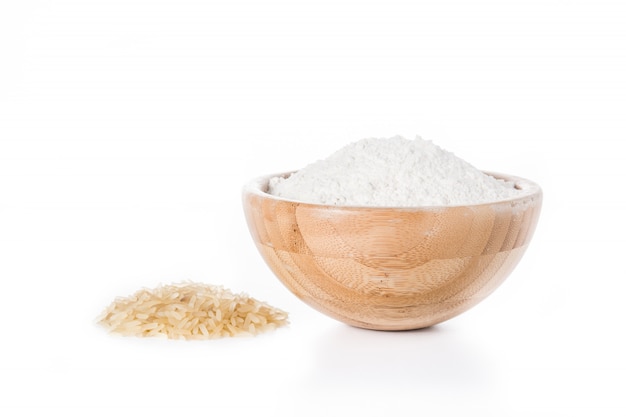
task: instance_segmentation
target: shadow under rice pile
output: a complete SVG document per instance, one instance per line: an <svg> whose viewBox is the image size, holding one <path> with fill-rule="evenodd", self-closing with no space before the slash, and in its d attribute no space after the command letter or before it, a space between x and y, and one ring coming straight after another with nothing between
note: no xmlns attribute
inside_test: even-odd
<svg viewBox="0 0 626 417"><path fill-rule="evenodd" d="M126 298L119 297L98 317L98 323L112 332L127 336L150 337L158 337L174 339L212 339L224 337L256 335L288 324L288 313L243 294L234 294L223 287L190 282L176 284L163 285L153 289L143 289Z"/></svg>

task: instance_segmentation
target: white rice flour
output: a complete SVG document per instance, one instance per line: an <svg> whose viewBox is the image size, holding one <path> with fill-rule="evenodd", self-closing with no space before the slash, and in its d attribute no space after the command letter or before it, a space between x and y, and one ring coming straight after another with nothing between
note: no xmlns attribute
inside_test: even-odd
<svg viewBox="0 0 626 417"><path fill-rule="evenodd" d="M414 141L397 136L383 139L374 138L364 139L350 144L325 159L309 165L286 178L276 177L270 180L268 192L279 197L302 202L342 206L374 206L393 207L444 206L492 202L520 196L523 191L514 188L514 184L486 175L463 160L433 144L418 137Z"/></svg>

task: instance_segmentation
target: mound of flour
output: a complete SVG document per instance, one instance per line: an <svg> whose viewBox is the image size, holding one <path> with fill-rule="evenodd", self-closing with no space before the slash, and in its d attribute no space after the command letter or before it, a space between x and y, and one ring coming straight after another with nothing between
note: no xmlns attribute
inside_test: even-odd
<svg viewBox="0 0 626 417"><path fill-rule="evenodd" d="M276 177L270 180L268 192L273 195L292 200L311 203L342 206L377 206L392 207L443 206L491 202L519 196L522 192L514 188L514 184L496 179L483 173L463 160L433 144L418 137L414 141L397 136L383 139L374 138L364 139L350 144L323 160L318 161L292 174L286 178Z"/></svg>

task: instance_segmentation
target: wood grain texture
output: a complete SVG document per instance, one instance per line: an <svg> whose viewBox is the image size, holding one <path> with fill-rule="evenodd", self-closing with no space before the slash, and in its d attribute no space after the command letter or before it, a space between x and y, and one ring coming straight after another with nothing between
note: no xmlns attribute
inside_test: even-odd
<svg viewBox="0 0 626 417"><path fill-rule="evenodd" d="M521 178L492 174L497 177L513 181L528 192L518 199L470 206L413 208L340 207L318 205L284 200L265 193L270 176L258 178L246 185L243 192L244 211L253 240L267 264L286 287L302 300L322 313L353 326L381 330L406 330L427 327L447 320L474 306L498 287L518 263L530 241L538 220L543 194L536 184Z"/></svg>

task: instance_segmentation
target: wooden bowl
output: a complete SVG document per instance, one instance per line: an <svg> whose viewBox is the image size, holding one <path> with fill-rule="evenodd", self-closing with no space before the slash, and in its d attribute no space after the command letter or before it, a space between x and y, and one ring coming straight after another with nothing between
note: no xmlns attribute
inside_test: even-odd
<svg viewBox="0 0 626 417"><path fill-rule="evenodd" d="M492 203L462 206L401 208L377 207L349 207L318 205L286 200L267 193L268 181L273 175L258 178L245 185L243 192L243 203L246 219L255 244L269 267L288 289L310 306L329 316L353 326L381 330L406 330L426 327L448 320L477 304L500 285L520 260L532 237L541 210L542 192L538 185L525 179L497 174L489 174L513 182L526 192L521 197Z"/></svg>

